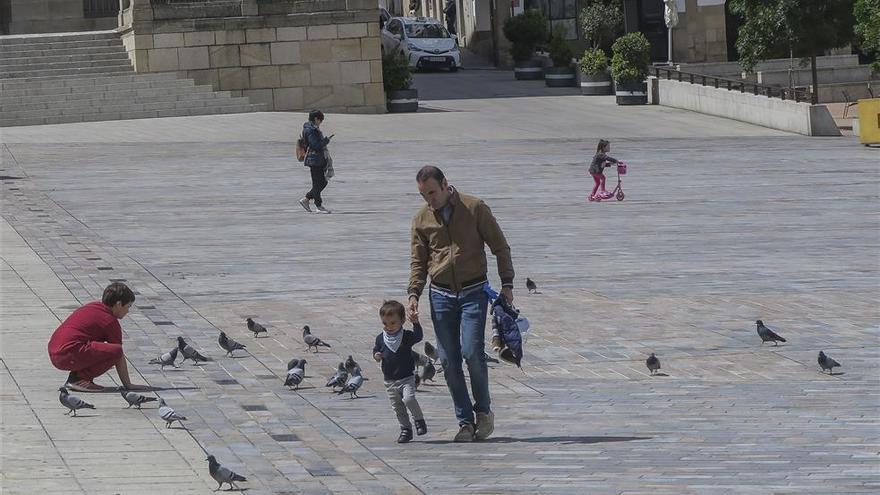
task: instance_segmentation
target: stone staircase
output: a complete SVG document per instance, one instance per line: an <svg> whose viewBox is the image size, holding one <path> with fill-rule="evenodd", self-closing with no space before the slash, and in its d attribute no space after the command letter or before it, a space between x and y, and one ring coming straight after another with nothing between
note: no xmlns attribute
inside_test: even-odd
<svg viewBox="0 0 880 495"><path fill-rule="evenodd" d="M197 85L190 79L178 79L175 73L138 74L134 72L118 34L112 31L82 33L0 36L0 127L78 122L251 112L262 110L262 105L251 104L247 98L233 96L228 92L214 91L211 86Z"/></svg>

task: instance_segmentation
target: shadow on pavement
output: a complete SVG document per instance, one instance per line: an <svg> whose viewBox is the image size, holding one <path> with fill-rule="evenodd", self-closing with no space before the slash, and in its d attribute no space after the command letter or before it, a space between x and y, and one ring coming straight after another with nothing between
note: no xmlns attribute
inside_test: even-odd
<svg viewBox="0 0 880 495"><path fill-rule="evenodd" d="M647 440L654 437L612 437L590 436L548 436L546 437L526 437L522 438L506 437L494 437L477 443L548 443L571 444L585 444ZM432 440L423 442L427 444L443 444L454 443L450 440Z"/></svg>

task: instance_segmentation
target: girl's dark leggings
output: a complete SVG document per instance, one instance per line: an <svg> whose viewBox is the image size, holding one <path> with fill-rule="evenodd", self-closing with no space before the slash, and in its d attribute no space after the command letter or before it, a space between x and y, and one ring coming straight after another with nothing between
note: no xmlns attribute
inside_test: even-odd
<svg viewBox="0 0 880 495"><path fill-rule="evenodd" d="M309 167L311 172L312 188L306 195L306 198L313 200L316 206L322 206L321 192L326 188L327 184L324 167Z"/></svg>

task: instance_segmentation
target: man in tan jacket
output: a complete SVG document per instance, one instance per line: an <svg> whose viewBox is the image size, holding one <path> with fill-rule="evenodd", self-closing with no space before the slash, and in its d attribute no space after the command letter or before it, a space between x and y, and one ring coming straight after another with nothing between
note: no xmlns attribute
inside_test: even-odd
<svg viewBox="0 0 880 495"><path fill-rule="evenodd" d="M418 211L412 222L411 261L411 275L408 290L408 313L411 319L418 316L418 301L430 275L429 299L439 355L460 428L453 441L460 442L487 439L494 429L494 415L491 411L487 367L485 357L485 327L489 300L485 246L489 246L497 261L498 272L502 283L502 294L511 302L514 274L509 246L489 207L478 198L460 193L450 186L441 170L433 166L425 166L417 174L418 189L427 204ZM474 400L472 405L462 367L463 360L467 363Z"/></svg>

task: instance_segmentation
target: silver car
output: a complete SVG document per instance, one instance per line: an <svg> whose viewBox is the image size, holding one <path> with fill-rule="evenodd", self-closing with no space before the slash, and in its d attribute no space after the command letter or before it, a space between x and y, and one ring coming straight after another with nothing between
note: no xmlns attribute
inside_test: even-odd
<svg viewBox="0 0 880 495"><path fill-rule="evenodd" d="M383 55L398 52L403 54L409 60L410 66L417 69L428 68L447 68L454 73L462 66L460 51L457 41L438 20L432 18L418 17L394 17L385 22L381 34L382 51Z"/></svg>

